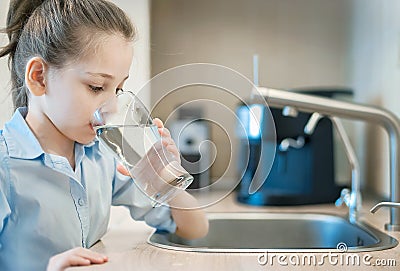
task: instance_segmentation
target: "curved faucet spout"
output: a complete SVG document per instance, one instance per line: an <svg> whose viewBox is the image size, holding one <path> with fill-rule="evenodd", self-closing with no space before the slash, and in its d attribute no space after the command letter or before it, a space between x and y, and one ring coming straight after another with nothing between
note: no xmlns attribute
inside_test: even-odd
<svg viewBox="0 0 400 271"><path fill-rule="evenodd" d="M377 204L370 209L370 212L373 213L377 212L380 208L385 207L391 207L400 208L400 203L394 202L381 202Z"/></svg>
<svg viewBox="0 0 400 271"><path fill-rule="evenodd" d="M371 123L376 123L383 126L387 132L389 137L390 155L390 202L400 202L400 121L396 115L389 111L382 108L350 102L335 100L326 98L280 90L259 87L258 91L270 106L281 108L286 106L290 106L300 111L313 113L317 112L326 116L337 117L356 120L360 120ZM390 215L390 222L385 225L386 229L400 231L400 209L396 208L391 208Z"/></svg>

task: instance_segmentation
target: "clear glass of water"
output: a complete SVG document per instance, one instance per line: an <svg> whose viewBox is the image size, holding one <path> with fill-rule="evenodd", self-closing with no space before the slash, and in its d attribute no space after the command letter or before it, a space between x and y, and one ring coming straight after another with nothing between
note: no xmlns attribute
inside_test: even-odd
<svg viewBox="0 0 400 271"><path fill-rule="evenodd" d="M97 109L94 114L92 123L98 138L129 172L134 182L139 188L143 192L152 200L153 206L158 206L168 202L180 192L186 189L193 182L193 177L180 165L179 158L167 150L162 143L161 138L157 127L153 122L149 112L139 98L131 92L127 91L121 91L117 95Z"/></svg>

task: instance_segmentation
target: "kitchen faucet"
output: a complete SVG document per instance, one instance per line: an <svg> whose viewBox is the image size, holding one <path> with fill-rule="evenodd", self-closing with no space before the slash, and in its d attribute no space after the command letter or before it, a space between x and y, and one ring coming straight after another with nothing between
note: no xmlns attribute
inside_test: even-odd
<svg viewBox="0 0 400 271"><path fill-rule="evenodd" d="M253 92L253 100L256 101L261 98L265 100L269 106L283 108L288 106L300 111L312 113L316 112L332 118L336 117L356 120L360 120L371 123L376 123L382 125L387 132L389 137L390 159L390 202L384 202L377 205L373 211L383 206L390 207L390 221L385 225L385 229L389 231L400 231L400 198L400 121L398 117L389 111L385 109L372 106L343 101L336 100L309 95L274 89L261 87L257 87L257 91ZM355 189L359 190L359 185L356 187L352 184L354 193L359 193Z"/></svg>
<svg viewBox="0 0 400 271"><path fill-rule="evenodd" d="M361 207L361 194L360 189L361 185L360 174L360 169L357 157L353 148L350 142L350 140L340 119L336 117L330 117L331 120L344 146L345 152L351 167L351 191L345 187L342 191L340 197L335 203L336 206L340 206L344 202L349 208L349 221L354 224L358 218L358 214Z"/></svg>
<svg viewBox="0 0 400 271"><path fill-rule="evenodd" d="M335 201L335 205L339 207L344 204L349 208L348 218L351 223L357 222L359 211L361 207L361 197L360 188L361 184L359 171L360 172L358 160L349 138L341 121L339 118L331 116L329 118L334 126L341 141L344 147L345 153L351 168L351 191L347 188L343 188L339 198ZM304 147L305 141L303 136L298 136L297 140L290 138L283 139L279 145L279 151L288 151L289 147L300 149L300 148ZM314 112L307 122L304 128L304 133L309 136L313 134L320 120L326 117L318 112ZM282 115L296 117L298 114L298 110L290 106L285 106L282 111ZM290 112L290 114L286 113Z"/></svg>

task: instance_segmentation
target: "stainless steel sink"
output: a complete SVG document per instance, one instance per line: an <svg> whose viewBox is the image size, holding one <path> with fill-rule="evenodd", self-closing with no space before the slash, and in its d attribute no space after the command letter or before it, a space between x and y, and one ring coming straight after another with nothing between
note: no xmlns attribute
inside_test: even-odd
<svg viewBox="0 0 400 271"><path fill-rule="evenodd" d="M174 234L158 231L154 232L148 239L149 243L158 247L176 250L206 252L263 252L267 251L276 252L316 252L345 250L352 251L370 251L387 249L394 247L398 244L397 240L382 232L368 225L361 223L356 225L349 222L344 218L332 215L320 214L276 213L209 213L210 226L208 235L204 238L193 240L186 240Z"/></svg>

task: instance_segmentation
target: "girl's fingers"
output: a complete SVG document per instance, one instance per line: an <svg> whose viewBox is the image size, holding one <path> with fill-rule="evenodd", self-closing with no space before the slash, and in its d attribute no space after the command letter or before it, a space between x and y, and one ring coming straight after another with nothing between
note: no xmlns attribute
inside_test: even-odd
<svg viewBox="0 0 400 271"><path fill-rule="evenodd" d="M163 123L160 119L156 118L154 120L153 118L153 122L158 128L158 130L161 136L164 137L169 137L171 136L170 131L166 128L165 128Z"/></svg>
<svg viewBox="0 0 400 271"><path fill-rule="evenodd" d="M96 252L86 249L83 248L76 253L75 256L81 257L85 259L90 261L92 263L102 263L107 261L108 259L106 256Z"/></svg>
<svg viewBox="0 0 400 271"><path fill-rule="evenodd" d="M91 251L87 249L81 247L77 247L56 255L50 258L47 268L48 271L59 271L71 266L87 266L91 264L91 263L98 264L104 263L108 261L107 257L96 252Z"/></svg>
<svg viewBox="0 0 400 271"><path fill-rule="evenodd" d="M163 146L169 151L179 155L179 151L174 141L170 138L165 138L167 139L163 139L162 142Z"/></svg>
<svg viewBox="0 0 400 271"><path fill-rule="evenodd" d="M77 255L73 255L69 257L67 265L64 267L73 266L86 266L91 264L91 262L90 260Z"/></svg>
<svg viewBox="0 0 400 271"><path fill-rule="evenodd" d="M130 174L129 172L123 165L119 164L117 166L118 173L119 172L124 175L127 176L131 175Z"/></svg>
<svg viewBox="0 0 400 271"><path fill-rule="evenodd" d="M88 257L83 258L91 263L100 264L108 261L108 259L103 257L91 256L89 257Z"/></svg>
<svg viewBox="0 0 400 271"><path fill-rule="evenodd" d="M154 117L153 122L158 128L158 130L162 138L161 140L164 147L170 152L180 161L180 153L175 143L171 137L171 135L170 131L166 128L165 128L163 123L159 118L155 118Z"/></svg>
<svg viewBox="0 0 400 271"><path fill-rule="evenodd" d="M159 128L158 130L161 136L166 137L171 137L171 133L170 132L167 128L163 127L164 128Z"/></svg>
<svg viewBox="0 0 400 271"><path fill-rule="evenodd" d="M166 147L167 150L168 151L174 155L177 160L178 158L179 163L180 161L180 154L178 150L175 146L170 146Z"/></svg>
<svg viewBox="0 0 400 271"><path fill-rule="evenodd" d="M162 141L163 146L165 146L165 147L169 145L175 145L175 142L171 139L173 138L167 137L162 137L161 141Z"/></svg>
<svg viewBox="0 0 400 271"><path fill-rule="evenodd" d="M154 118L153 121L154 124L159 128L163 128L164 126L162 121L158 118Z"/></svg>

